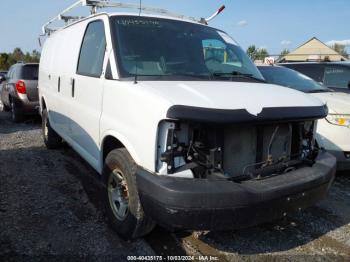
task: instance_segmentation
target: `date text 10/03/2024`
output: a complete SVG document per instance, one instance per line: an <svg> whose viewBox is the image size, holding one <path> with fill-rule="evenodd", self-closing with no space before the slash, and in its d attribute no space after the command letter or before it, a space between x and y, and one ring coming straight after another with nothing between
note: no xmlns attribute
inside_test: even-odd
<svg viewBox="0 0 350 262"><path fill-rule="evenodd" d="M218 257L214 256L206 256L200 255L202 256L128 256L127 259L129 261L218 261L219 259Z"/></svg>

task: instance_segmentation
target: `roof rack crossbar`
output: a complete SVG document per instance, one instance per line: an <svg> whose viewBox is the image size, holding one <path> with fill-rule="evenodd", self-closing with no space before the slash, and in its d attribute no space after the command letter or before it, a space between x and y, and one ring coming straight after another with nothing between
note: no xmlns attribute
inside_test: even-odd
<svg viewBox="0 0 350 262"><path fill-rule="evenodd" d="M60 13L59 15L53 18L45 24L44 24L42 28L42 32L44 35L49 34L57 30L53 29L50 29L48 26L54 22L58 20L61 20L61 17L68 12L79 6L83 4L84 0L79 0L79 1L73 4Z"/></svg>
<svg viewBox="0 0 350 262"><path fill-rule="evenodd" d="M195 18L186 16L171 12L170 11L165 9L147 6L141 6L141 8L138 4L134 4L115 2L104 1L94 5L98 8L116 8L135 9L140 10L144 12L150 13L163 14L178 18L186 18L194 21L198 21Z"/></svg>
<svg viewBox="0 0 350 262"><path fill-rule="evenodd" d="M66 23L77 21L85 18L85 16L67 16L61 15L60 18L60 20L62 20Z"/></svg>
<svg viewBox="0 0 350 262"><path fill-rule="evenodd" d="M124 3L118 2L114 2L107 0L79 0L60 13L59 15L55 17L45 24L42 28L43 35L49 35L58 29L48 27L53 23L57 21L64 21L67 25L74 22L78 21L86 17L81 16L66 16L65 14L69 12L78 7L84 6L91 7L91 14L97 14L97 9L108 8L114 8L135 9L141 12L158 14L170 16L176 18L182 19L186 19L201 23L206 24L212 19L220 13L225 7L223 6L215 13L210 17L206 19L197 20L197 19L174 13L165 9L152 7L148 6L141 6L137 4Z"/></svg>

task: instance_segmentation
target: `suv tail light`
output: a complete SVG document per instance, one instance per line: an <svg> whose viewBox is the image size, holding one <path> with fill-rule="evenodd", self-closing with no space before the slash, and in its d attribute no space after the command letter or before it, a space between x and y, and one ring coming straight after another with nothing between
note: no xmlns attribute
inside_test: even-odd
<svg viewBox="0 0 350 262"><path fill-rule="evenodd" d="M26 86L24 81L22 80L18 80L20 81L17 81L15 86L18 93L22 94L26 94Z"/></svg>

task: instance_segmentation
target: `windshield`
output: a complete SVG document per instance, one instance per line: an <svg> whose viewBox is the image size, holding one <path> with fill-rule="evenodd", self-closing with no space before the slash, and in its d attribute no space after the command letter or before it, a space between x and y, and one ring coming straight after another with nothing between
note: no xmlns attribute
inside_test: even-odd
<svg viewBox="0 0 350 262"><path fill-rule="evenodd" d="M214 75L231 74L238 76L248 75L263 80L263 78L258 70L245 53L236 43L233 39L223 32L206 26L187 22L156 18L131 16L117 16L112 18L112 23L113 33L117 50L117 57L119 72L122 78L136 76L156 76L164 78L178 77L182 78L187 77L201 77L207 79ZM246 80L241 76L240 81Z"/></svg>
<svg viewBox="0 0 350 262"><path fill-rule="evenodd" d="M312 79L298 72L284 67L266 66L258 67L260 71L264 77L266 81L270 83L292 88L300 91L309 93L314 92L326 92L331 90L316 82Z"/></svg>

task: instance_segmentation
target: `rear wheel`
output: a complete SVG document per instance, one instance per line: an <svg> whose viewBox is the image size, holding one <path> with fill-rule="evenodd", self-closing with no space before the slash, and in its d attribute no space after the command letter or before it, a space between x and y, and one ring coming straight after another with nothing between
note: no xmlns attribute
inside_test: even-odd
<svg viewBox="0 0 350 262"><path fill-rule="evenodd" d="M5 105L3 101L0 99L0 103L2 104L2 110L6 112L9 111L10 111L11 108L10 107Z"/></svg>
<svg viewBox="0 0 350 262"><path fill-rule="evenodd" d="M24 117L23 114L18 107L18 106L13 100L12 98L11 103L11 117L13 122L17 123L23 120Z"/></svg>
<svg viewBox="0 0 350 262"><path fill-rule="evenodd" d="M136 184L136 165L129 154L126 149L117 149L110 152L107 157L105 162L104 173L103 172L106 184L106 207L108 218L113 229L121 236L125 239L134 239L146 235L154 228L155 224L150 218L146 216L141 205Z"/></svg>
<svg viewBox="0 0 350 262"><path fill-rule="evenodd" d="M48 149L55 149L61 146L62 142L62 139L52 128L49 121L47 109L44 109L42 113L42 133L43 139L45 144Z"/></svg>

